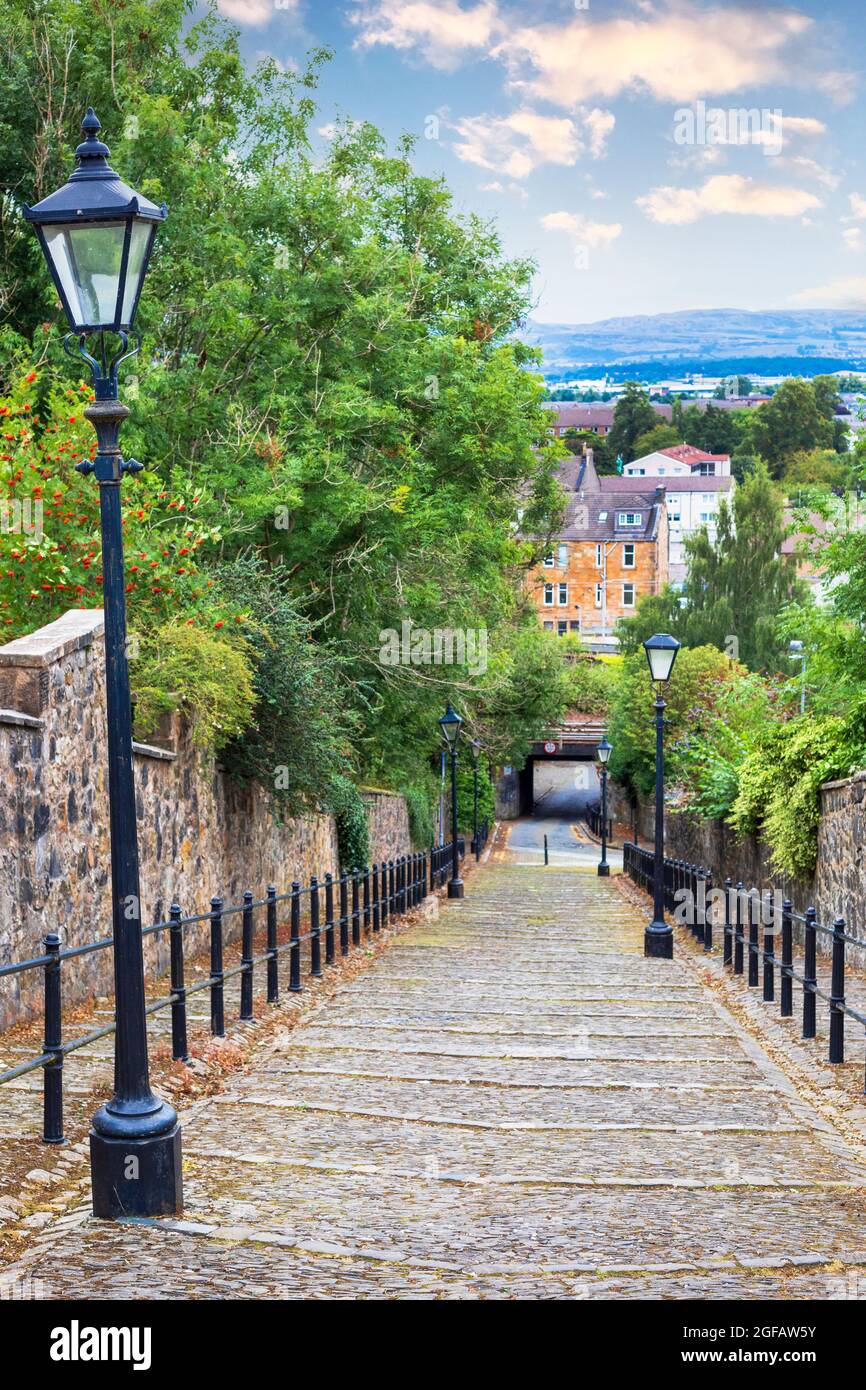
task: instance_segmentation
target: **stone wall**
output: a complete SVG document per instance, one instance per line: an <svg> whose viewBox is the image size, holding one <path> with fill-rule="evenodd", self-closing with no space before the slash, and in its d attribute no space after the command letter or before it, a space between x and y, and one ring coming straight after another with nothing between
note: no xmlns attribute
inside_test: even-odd
<svg viewBox="0 0 866 1390"><path fill-rule="evenodd" d="M110 936L110 853L108 827L103 621L101 611L73 610L54 623L0 649L0 965L39 954L45 931L60 931L65 947L79 946ZM164 919L173 900L179 902L186 916L206 911L213 894L235 903L248 887L259 899L270 882L285 890L293 880L337 871L337 834L331 817L279 820L260 786L235 782L192 746L187 731L175 720L157 746L134 744L144 925ZM407 808L400 797L376 796L369 805L371 836L381 858L409 852ZM111 951L85 955L63 971L64 1001L68 1002L111 991ZM41 971L0 980L0 1026L5 1026L41 1003ZM146 964L150 972L167 967L167 932L146 939ZM207 941L208 925L188 928L188 950L201 949ZM227 940L240 930L240 913L225 918Z"/></svg>
<svg viewBox="0 0 866 1390"><path fill-rule="evenodd" d="M778 889L793 902L796 910L802 912L807 905L815 906L820 923L830 926L837 915L843 916L851 933L866 940L866 864L864 860L864 838L866 834L866 770L850 778L822 786L816 870L809 878L794 879L770 870L768 846L751 836L738 842L731 828L720 821L704 820L687 812L667 811L665 819L665 853L709 869L718 887L727 875L748 887ZM642 842L650 844L654 836L654 803L642 798L637 810L638 829ZM616 787L613 795L617 818L631 825L631 809L622 789ZM852 951L849 958L857 965L866 964L866 952ZM819 933L819 946L826 948L826 939Z"/></svg>
<svg viewBox="0 0 866 1390"><path fill-rule="evenodd" d="M372 865L395 859L410 850L409 822L407 805L402 797L375 790L363 790L362 795L366 808L370 841L369 857Z"/></svg>

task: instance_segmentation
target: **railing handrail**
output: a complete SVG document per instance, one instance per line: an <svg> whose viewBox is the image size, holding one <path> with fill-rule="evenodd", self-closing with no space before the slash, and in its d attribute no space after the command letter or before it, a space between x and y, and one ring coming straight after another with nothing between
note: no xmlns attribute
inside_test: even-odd
<svg viewBox="0 0 866 1390"><path fill-rule="evenodd" d="M726 875L722 888L713 888L712 875L702 866L665 855L663 862L664 909L673 913L677 907L691 903L691 932L707 954L714 949L713 929L717 924L723 927L722 961L736 976L746 973L749 988L758 987L763 967L763 1001L774 1002L776 972L779 976L781 1017L791 1017L793 1012L792 985L796 982L802 987L802 1038L809 1039L816 1037L815 1003L819 999L827 1004L830 1012L829 1061L835 1065L845 1061L844 1021L846 1016L866 1028L866 1014L847 1003L845 996L846 946L866 948L866 940L847 931L844 917L836 916L832 927L818 922L815 906L809 905L802 914L795 911L789 898L782 899L780 889L748 887ZM630 840L623 847L623 870L646 892L654 882L655 853ZM819 933L832 939L830 993L818 985L816 942ZM793 967L793 922L803 923L803 974ZM725 921L718 923L714 913L720 901L714 896L707 911L708 894L722 894ZM763 921L754 912L755 902L761 903ZM777 951L776 938L781 938L781 959ZM772 913L763 914L768 905ZM763 943L758 929L763 928Z"/></svg>
<svg viewBox="0 0 866 1390"><path fill-rule="evenodd" d="M224 982L241 976L241 1019L252 1019L254 968L267 965L267 1002L279 1001L278 960L287 951L290 956L290 991L301 990L301 947L309 941L312 978L321 976L321 939L325 939L325 965L335 964L335 932L339 930L341 955L349 954L349 931L353 945L362 945L362 935L374 933L420 904L427 894L444 885L451 864L454 841L349 870L341 866L336 874L310 875L309 884L294 880L289 890L280 893L270 884L264 897L257 898L248 890L239 902L226 904L216 895L208 912L183 916L178 905L173 903L169 918L142 929L143 937L166 931L170 932L170 992L146 1006L147 1015L172 1008L172 1059L187 1060L186 1004L189 997L207 989L211 991L211 1034L224 1036ZM43 1072L43 1140L50 1143L63 1143L63 1061L66 1056L117 1031L114 1020L68 1041L62 1041L61 982L62 963L114 947L112 938L61 949L59 934L49 933L43 938L44 954L0 966L0 980L42 968L44 981L44 1050L0 1073L0 1086L41 1068ZM210 923L210 969L206 977L191 986L184 983L184 928ZM240 963L223 968L223 918L238 913L244 914ZM267 947L261 954L254 951L257 911L266 908ZM290 939L277 941L279 904L290 903ZM301 900L309 898L309 927L300 931ZM478 840L486 844L489 823L479 825ZM458 858L465 858L465 837L457 836ZM334 897L334 888L340 891L337 906ZM320 915L324 893L324 922Z"/></svg>

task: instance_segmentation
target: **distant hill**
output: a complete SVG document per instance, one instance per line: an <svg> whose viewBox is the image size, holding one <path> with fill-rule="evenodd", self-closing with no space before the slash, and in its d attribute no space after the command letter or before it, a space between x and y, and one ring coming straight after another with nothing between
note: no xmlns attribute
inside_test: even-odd
<svg viewBox="0 0 866 1390"><path fill-rule="evenodd" d="M817 310L803 311L751 311L719 309L609 319L587 324L541 324L530 319L518 336L544 351L544 375L554 381L568 377L597 376L599 367L607 368L612 377L620 380L631 374L651 379L674 374L702 372L713 375L741 371L768 375L866 369L866 312Z"/></svg>

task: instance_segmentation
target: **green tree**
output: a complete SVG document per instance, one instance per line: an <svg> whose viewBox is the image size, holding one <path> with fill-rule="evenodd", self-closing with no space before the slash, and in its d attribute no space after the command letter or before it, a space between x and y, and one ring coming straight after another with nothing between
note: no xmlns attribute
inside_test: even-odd
<svg viewBox="0 0 866 1390"><path fill-rule="evenodd" d="M663 423L657 423L649 430L639 436L635 443L634 450L634 458L640 458L658 450L674 446L683 442L682 437L674 426Z"/></svg>
<svg viewBox="0 0 866 1390"><path fill-rule="evenodd" d="M828 379L815 379L823 384L818 387L800 378L791 378L782 383L771 400L755 409L754 440L759 453L767 461L773 478L781 477L787 460L794 454L833 447L835 439L832 412L828 414L829 394L824 384Z"/></svg>
<svg viewBox="0 0 866 1390"><path fill-rule="evenodd" d="M653 408L646 391L636 382L628 382L615 407L613 423L607 441L614 460L620 454L626 464L638 456L635 446L638 439L658 424L659 417Z"/></svg>

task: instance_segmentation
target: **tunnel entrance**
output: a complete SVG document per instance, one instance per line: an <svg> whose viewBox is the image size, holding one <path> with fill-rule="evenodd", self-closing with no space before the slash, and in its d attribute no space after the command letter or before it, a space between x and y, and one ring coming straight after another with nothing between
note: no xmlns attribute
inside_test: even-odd
<svg viewBox="0 0 866 1390"><path fill-rule="evenodd" d="M592 759L533 758L531 765L531 809L533 815L568 818L577 818L583 815L588 806L598 804L600 797L600 782L595 763Z"/></svg>

